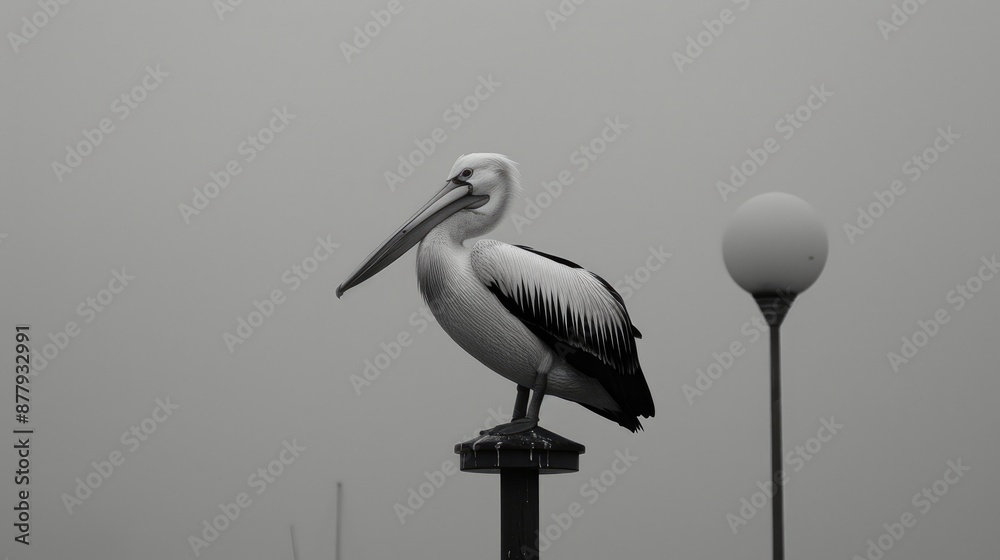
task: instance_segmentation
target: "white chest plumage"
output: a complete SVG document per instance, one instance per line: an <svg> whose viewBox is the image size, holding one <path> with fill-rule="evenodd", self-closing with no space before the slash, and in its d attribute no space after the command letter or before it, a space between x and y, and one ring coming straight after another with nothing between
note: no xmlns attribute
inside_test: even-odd
<svg viewBox="0 0 1000 560"><path fill-rule="evenodd" d="M505 378L527 387L533 386L538 365L543 364L550 350L515 317L509 313L479 279L472 267L470 256L472 249L432 232L420 244L417 256L417 275L420 290L427 304L443 329L467 352Z"/></svg>

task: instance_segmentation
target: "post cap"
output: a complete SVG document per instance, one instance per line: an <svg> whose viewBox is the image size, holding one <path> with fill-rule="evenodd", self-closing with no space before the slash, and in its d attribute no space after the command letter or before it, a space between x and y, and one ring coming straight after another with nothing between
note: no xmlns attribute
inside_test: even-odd
<svg viewBox="0 0 1000 560"><path fill-rule="evenodd" d="M455 445L455 452L460 455L460 469L464 471L496 474L505 469L527 469L536 470L541 474L552 474L579 471L579 456L585 452L585 446L556 434L541 427L536 427L528 431L510 435L486 435Z"/></svg>

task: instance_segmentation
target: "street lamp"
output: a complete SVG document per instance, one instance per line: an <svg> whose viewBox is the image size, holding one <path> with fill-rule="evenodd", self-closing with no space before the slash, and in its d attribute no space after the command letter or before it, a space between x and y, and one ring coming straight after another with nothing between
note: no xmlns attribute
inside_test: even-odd
<svg viewBox="0 0 1000 560"><path fill-rule="evenodd" d="M773 491L772 524L772 547L774 560L784 560L783 492L780 361L780 326L794 299L815 282L824 268L828 251L828 242L826 230L815 210L803 200L790 194L774 192L753 197L738 208L732 217L723 235L723 257L727 270L736 283L754 297L770 328L771 394L771 468Z"/></svg>

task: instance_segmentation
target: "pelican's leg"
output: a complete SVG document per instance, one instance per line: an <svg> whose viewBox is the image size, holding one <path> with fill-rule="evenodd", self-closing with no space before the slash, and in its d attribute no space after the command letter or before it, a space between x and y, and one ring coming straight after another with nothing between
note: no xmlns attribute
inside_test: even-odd
<svg viewBox="0 0 1000 560"><path fill-rule="evenodd" d="M525 417L530 389L521 385L517 385L517 395L513 410L512 421Z"/></svg>
<svg viewBox="0 0 1000 560"><path fill-rule="evenodd" d="M541 403L546 391L547 385L547 372L539 372L536 378L536 384L527 411L525 420L530 420L533 422L531 428L538 424Z"/></svg>
<svg viewBox="0 0 1000 560"><path fill-rule="evenodd" d="M481 431L479 435L495 435L511 433L517 433L524 430L506 431L516 424L516 422L525 418L529 403L529 397L530 389L521 385L517 385L517 395L513 410L512 421L508 423L498 425L491 429Z"/></svg>
<svg viewBox="0 0 1000 560"><path fill-rule="evenodd" d="M547 373L541 372L537 374L533 393L525 411L525 403L529 391L527 387L518 386L518 394L513 417L510 423L499 425L489 430L481 432L481 435L510 435L528 431L536 427L538 423L541 402L544 396L547 384Z"/></svg>

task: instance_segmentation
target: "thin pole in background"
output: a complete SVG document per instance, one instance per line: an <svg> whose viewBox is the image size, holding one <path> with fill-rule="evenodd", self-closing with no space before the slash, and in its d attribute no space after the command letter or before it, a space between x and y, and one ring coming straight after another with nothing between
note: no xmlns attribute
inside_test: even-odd
<svg viewBox="0 0 1000 560"><path fill-rule="evenodd" d="M784 540L784 497L783 486L784 482L782 444L782 433L780 345L780 327L795 298L795 294L787 293L755 295L755 299L769 327L770 333L770 402L771 424L771 469L773 493L772 504L772 560L784 560L785 553Z"/></svg>
<svg viewBox="0 0 1000 560"><path fill-rule="evenodd" d="M342 507L342 484L339 480L337 483L336 508L336 520L335 543L335 560L341 560L341 529Z"/></svg>
<svg viewBox="0 0 1000 560"><path fill-rule="evenodd" d="M773 491L772 526L773 560L784 560L784 523L782 443L781 386L780 359L780 325L770 326L771 360L771 466Z"/></svg>

